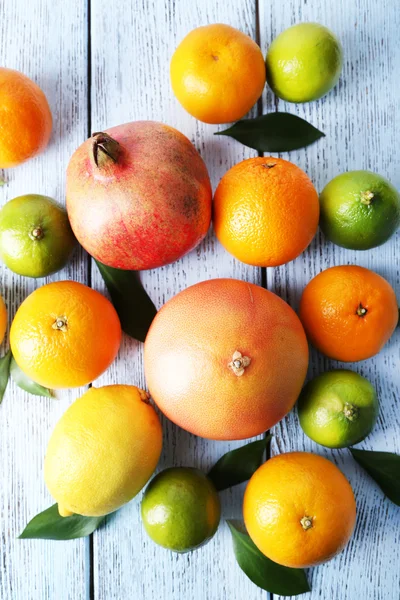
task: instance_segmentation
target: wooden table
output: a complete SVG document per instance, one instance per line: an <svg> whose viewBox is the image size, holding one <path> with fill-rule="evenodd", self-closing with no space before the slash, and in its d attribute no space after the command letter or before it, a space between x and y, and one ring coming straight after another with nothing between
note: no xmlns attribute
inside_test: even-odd
<svg viewBox="0 0 400 600"><path fill-rule="evenodd" d="M0 65L21 70L40 84L47 95L55 118L52 141L44 155L4 174L8 184L0 190L1 203L23 193L43 193L64 201L65 168L72 152L91 132L136 119L156 119L177 127L193 141L208 165L214 188L222 175L236 162L256 154L231 139L212 136L217 127L200 123L183 111L170 90L168 62L178 42L194 27L213 22L230 23L258 40L264 53L272 39L285 28L300 21L318 21L332 28L342 40L345 56L343 74L337 87L325 99L305 105L285 104L266 91L258 111L288 111L300 115L325 132L327 136L309 148L283 155L307 171L319 190L338 172L364 167L387 176L400 188L400 110L399 106L400 14L397 0L258 0L118 0L0 0ZM43 457L51 429L66 408L83 390L63 391L56 401L29 396L10 383L0 411L0 488L1 550L0 599L7 600L258 600L268 595L248 581L235 562L228 529L224 521L213 541L193 554L177 555L157 547L144 533L139 516L140 495L110 519L108 525L90 538L70 542L22 541L15 539L29 519L52 503L42 478ZM306 598L312 600L398 600L400 596L400 512L355 465L347 451L326 452L304 436L293 413L273 429L272 454L294 449L309 450L328 455L343 469L354 487L358 506L358 521L354 537L344 552L328 564L308 571L313 590ZM318 236L303 255L288 265L267 271L242 265L225 252L211 232L203 243L187 257L165 268L143 273L143 283L158 307L184 287L207 278L234 277L261 284L283 296L295 309L304 284L323 269L336 264L363 264L386 276L400 296L399 236L379 249L364 253L340 249ZM353 366L377 386L382 407L377 426L362 448L400 452L400 428L399 407L400 385L399 360L400 336L397 332L378 357ZM181 430L164 420L164 450L159 468L175 465L192 465L206 469L225 451L241 444L204 441ZM117 360L95 385L118 382L144 385L141 344L125 337ZM16 276L2 267L0 288L12 317L20 302L35 288L46 283ZM51 279L74 279L105 291L98 271L83 252L78 252L72 264ZM243 485L222 493L223 518L240 517ZM313 351L310 375L337 365Z"/></svg>

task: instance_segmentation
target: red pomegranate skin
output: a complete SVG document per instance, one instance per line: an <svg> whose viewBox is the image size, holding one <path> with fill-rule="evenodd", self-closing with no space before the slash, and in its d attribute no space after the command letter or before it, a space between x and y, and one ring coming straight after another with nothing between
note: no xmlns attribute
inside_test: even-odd
<svg viewBox="0 0 400 600"><path fill-rule="evenodd" d="M164 124L151 121L136 121L108 129L104 132L119 143L117 162L99 150L101 160L97 166L94 157L95 134L80 146L73 155L68 166L66 197L68 214L72 228L78 240L88 253L104 264L120 269L137 270L156 268L175 261L197 246L207 233L211 218L212 190L206 166L196 149L181 132Z"/></svg>

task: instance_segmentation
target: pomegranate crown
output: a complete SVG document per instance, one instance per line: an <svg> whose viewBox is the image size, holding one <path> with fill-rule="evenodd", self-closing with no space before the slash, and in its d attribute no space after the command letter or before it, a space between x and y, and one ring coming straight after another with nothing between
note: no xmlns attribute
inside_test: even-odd
<svg viewBox="0 0 400 600"><path fill-rule="evenodd" d="M116 163L121 150L119 142L114 139L106 133L102 132L96 132L91 135L93 142L93 159L96 166L100 168L110 163L110 161Z"/></svg>

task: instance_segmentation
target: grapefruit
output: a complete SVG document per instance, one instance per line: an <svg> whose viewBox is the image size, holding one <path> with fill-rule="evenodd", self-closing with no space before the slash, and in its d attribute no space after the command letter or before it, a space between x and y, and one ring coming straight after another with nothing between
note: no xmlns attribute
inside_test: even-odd
<svg viewBox="0 0 400 600"><path fill-rule="evenodd" d="M215 279L199 283L181 292L164 305L153 321L145 342L144 359L147 382L153 399L168 418L183 428L201 437L224 440L242 439L258 435L273 426L291 410L302 388L308 365L308 346L303 328L295 312L278 296L256 285L233 279Z"/></svg>
<svg viewBox="0 0 400 600"><path fill-rule="evenodd" d="M111 267L130 270L138 270L156 268L175 261L194 248L204 238L210 225L212 192L207 169L200 155L188 139L177 130L164 124L150 121L140 121L114 127L104 132L95 134L78 148L70 160L67 172L67 209L72 228L78 240L88 253L101 262Z"/></svg>

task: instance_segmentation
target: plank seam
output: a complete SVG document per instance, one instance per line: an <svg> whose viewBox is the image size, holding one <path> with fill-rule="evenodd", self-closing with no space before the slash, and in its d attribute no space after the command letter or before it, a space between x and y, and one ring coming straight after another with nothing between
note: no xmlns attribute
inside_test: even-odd
<svg viewBox="0 0 400 600"><path fill-rule="evenodd" d="M92 18L91 17L91 0L87 0L87 125L87 137L90 137L92 133L92 50L91 27ZM89 539L89 577L88 596L89 600L95 600L94 569L94 538L93 534L90 534ZM92 287L92 257L87 253L87 266L88 286ZM89 389L93 384L89 384Z"/></svg>
<svg viewBox="0 0 400 600"><path fill-rule="evenodd" d="M256 43L261 47L260 15L260 0L255 0L255 31ZM261 275L261 287L268 289L267 282L267 271L266 267L260 267ZM263 113L264 106L263 105L263 95L261 95L257 102L256 115L260 117ZM271 457L271 453L270 448L271 444L268 444L266 450L266 461ZM274 594L267 592L266 596L268 600L273 600L273 595ZM262 157L263 153L259 151L257 156ZM264 434L265 438L269 433L269 430Z"/></svg>

